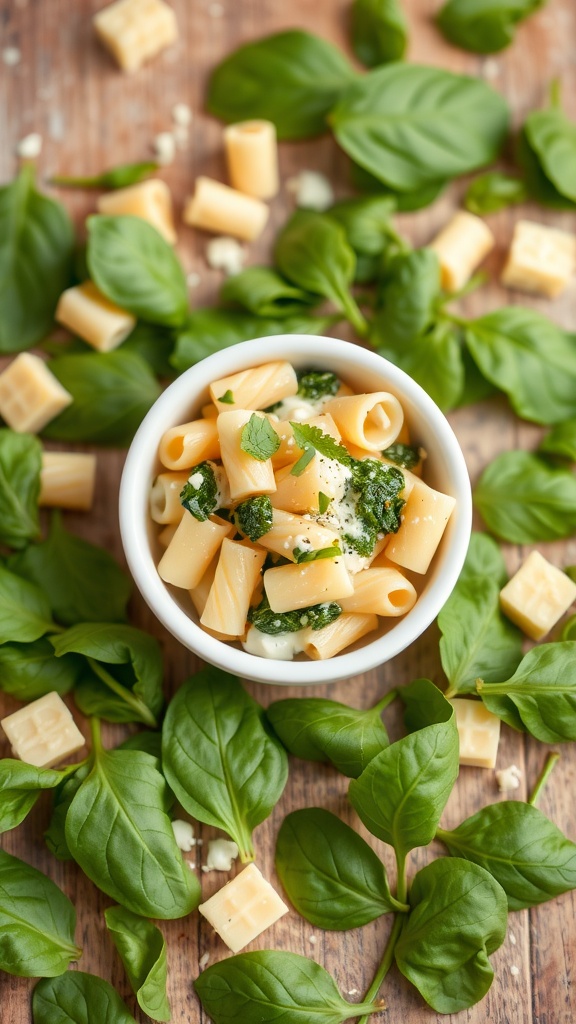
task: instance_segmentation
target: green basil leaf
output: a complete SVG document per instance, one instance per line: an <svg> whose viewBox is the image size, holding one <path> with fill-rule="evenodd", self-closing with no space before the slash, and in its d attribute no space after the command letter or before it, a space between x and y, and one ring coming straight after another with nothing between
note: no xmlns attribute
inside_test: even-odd
<svg viewBox="0 0 576 1024"><path fill-rule="evenodd" d="M304 1020L309 1024L337 1024L365 1013L377 1012L379 1008L373 1003L350 1004L341 997L331 976L315 962L297 954L272 950L262 950L233 956L211 966L200 974L194 983L194 987L206 1012L215 1024L236 1024L240 1019L247 1024L252 1021L267 1024L281 1020L283 1024L300 1024Z"/></svg>
<svg viewBox="0 0 576 1024"><path fill-rule="evenodd" d="M67 390L73 395L73 402L43 430L43 436L54 440L80 442L117 446L127 446L143 418L160 394L160 388L148 365L135 353L119 350L108 352L65 355L50 361L50 369Z"/></svg>
<svg viewBox="0 0 576 1024"><path fill-rule="evenodd" d="M393 198L385 196L370 196L366 197L344 200L331 207L327 212L329 216L336 220L344 229L348 242L357 255L355 281L365 281L372 280L377 276L380 266L380 260L375 258L386 252L391 245L396 245L396 235L391 225L391 218L396 206Z"/></svg>
<svg viewBox="0 0 576 1024"><path fill-rule="evenodd" d="M58 203L38 193L35 188L35 173L32 165L25 165L12 183L0 188L0 352L11 352L26 349L42 339L52 326L55 309L60 295L70 282L74 241L73 227L66 210Z"/></svg>
<svg viewBox="0 0 576 1024"><path fill-rule="evenodd" d="M327 930L346 930L364 925L380 916L398 908L396 901L392 899L384 866L372 849L355 831L330 812L320 808L307 808L290 813L284 820L278 834L275 863L279 878L290 900L299 914L314 925Z"/></svg>
<svg viewBox="0 0 576 1024"><path fill-rule="evenodd" d="M81 951L74 943L76 914L72 903L48 877L23 861L0 849L0 927L2 938L0 949L0 969L18 977L52 977L65 971L70 962L79 959Z"/></svg>
<svg viewBox="0 0 576 1024"><path fill-rule="evenodd" d="M375 193L381 197L393 201L397 212L409 212L423 208L434 202L447 186L448 181L444 179L431 181L416 189L406 191L392 188L384 183L363 167L351 160L350 164L351 178L355 188L362 192Z"/></svg>
<svg viewBox="0 0 576 1024"><path fill-rule="evenodd" d="M538 156L531 146L524 126L520 131L516 141L516 159L522 171L529 194L532 198L543 204L559 210L576 210L576 202L561 194L550 179L546 175L542 167Z"/></svg>
<svg viewBox="0 0 576 1024"><path fill-rule="evenodd" d="M372 326L371 340L378 353L408 373L430 396L443 411L447 411L457 405L461 398L464 385L464 367L460 342L457 330L450 323L437 323L425 334L413 338L408 345L403 342L389 343L387 335L387 320L385 314L378 314Z"/></svg>
<svg viewBox="0 0 576 1024"><path fill-rule="evenodd" d="M22 701L31 701L54 691L62 695L70 691L76 683L82 669L82 660L73 655L60 658L54 657L54 649L47 639L42 638L29 643L6 643L0 647L0 690Z"/></svg>
<svg viewBox="0 0 576 1024"><path fill-rule="evenodd" d="M166 995L167 975L166 945L163 935L153 923L142 918L123 907L114 906L105 910L106 924L121 958L132 988L136 995L139 1006L148 1016L157 1021L169 1021L171 1017L171 1009Z"/></svg>
<svg viewBox="0 0 576 1024"><path fill-rule="evenodd" d="M483 216L496 212L509 206L524 202L527 198L527 188L522 179L508 175L498 171L490 171L474 179L469 186L465 195L464 204L467 210L479 216Z"/></svg>
<svg viewBox="0 0 576 1024"><path fill-rule="evenodd" d="M162 378L170 379L174 377L174 371L170 361L174 346L175 337L173 329L143 322L139 322L129 336L122 342L121 349L123 353L129 352L135 354L148 365L154 374Z"/></svg>
<svg viewBox="0 0 576 1024"><path fill-rule="evenodd" d="M107 551L67 532L63 525L60 513L56 511L52 516L49 536L44 542L30 546L23 552L10 559L9 568L44 590L54 614L59 621L67 625L92 621L124 621L126 617L126 605L132 590L131 582L115 560Z"/></svg>
<svg viewBox="0 0 576 1024"><path fill-rule="evenodd" d="M507 917L506 895L497 881L480 866L461 859L439 858L418 872L411 887L410 898L412 909L395 949L396 962L401 972L418 990L428 1004L440 1013L455 1013L474 1004L486 994L493 980L493 972L488 956L501 946L506 935Z"/></svg>
<svg viewBox="0 0 576 1024"><path fill-rule="evenodd" d="M404 57L408 41L408 24L399 0L354 0L351 11L351 25L352 45L356 55L366 66L371 67L392 61L400 60Z"/></svg>
<svg viewBox="0 0 576 1024"><path fill-rule="evenodd" d="M161 770L161 732L142 731L134 734L123 741L116 749L138 750L146 752L155 758L157 762L157 767Z"/></svg>
<svg viewBox="0 0 576 1024"><path fill-rule="evenodd" d="M240 446L243 451L258 461L266 461L277 451L281 443L280 438L266 417L252 413L249 420L242 429Z"/></svg>
<svg viewBox="0 0 576 1024"><path fill-rule="evenodd" d="M163 727L163 769L168 783L185 810L196 819L224 830L237 844L243 862L253 858L252 830L268 816L282 794L287 778L287 757L281 745L269 732L263 710L243 689L236 677L212 668L206 668L191 678L179 689L169 705Z"/></svg>
<svg viewBox="0 0 576 1024"><path fill-rule="evenodd" d="M67 772L39 768L16 759L5 758L0 761L0 832L8 831L21 823L34 805L43 790L55 789L67 776Z"/></svg>
<svg viewBox="0 0 576 1024"><path fill-rule="evenodd" d="M40 443L34 435L18 433L6 428L0 428L0 542L15 548L23 548L29 540L37 537L39 533L38 499L40 491L40 475L42 460L42 451Z"/></svg>
<svg viewBox="0 0 576 1024"><path fill-rule="evenodd" d="M458 583L467 581L476 577L483 577L491 579L501 587L508 581L508 575L500 546L487 534L473 531L471 536L465 561L459 578Z"/></svg>
<svg viewBox="0 0 576 1024"><path fill-rule="evenodd" d="M574 180L574 168L576 160L576 124L568 119L565 113L555 105L546 110L536 111L527 116L524 128L529 145L536 156L545 175L559 193L571 201L576 203L576 184Z"/></svg>
<svg viewBox="0 0 576 1024"><path fill-rule="evenodd" d="M539 423L553 424L576 415L576 345L573 338L539 313L519 306L504 308L468 323L465 332L465 340L473 358L484 376L507 394L515 411L520 417Z"/></svg>
<svg viewBox="0 0 576 1024"><path fill-rule="evenodd" d="M318 303L318 299L303 290L292 285L273 269L265 266L253 266L228 278L220 290L221 301L234 303L243 307L251 313L259 317L282 318L301 312L305 312Z"/></svg>
<svg viewBox="0 0 576 1024"><path fill-rule="evenodd" d="M576 416L563 422L556 424L550 432L544 437L539 446L539 452L553 455L568 459L572 462L576 462Z"/></svg>
<svg viewBox="0 0 576 1024"><path fill-rule="evenodd" d="M50 183L61 187L82 188L111 189L123 188L138 183L159 169L159 163L147 161L121 165L107 170L97 175L80 177L76 176L56 175L50 179Z"/></svg>
<svg viewBox="0 0 576 1024"><path fill-rule="evenodd" d="M44 593L38 586L23 579L0 565L0 644L12 641L24 643L36 640L57 628L52 620L49 603Z"/></svg>
<svg viewBox="0 0 576 1024"><path fill-rule="evenodd" d="M103 892L136 914L163 919L181 918L198 906L200 891L198 880L180 854L166 810L168 796L165 780L155 766L154 759L144 752L121 750L106 752L100 748L95 751L92 768L73 798L66 817L65 836L71 854L85 873Z"/></svg>
<svg viewBox="0 0 576 1024"><path fill-rule="evenodd" d="M325 433L319 428L313 425L294 421L289 421L293 431L294 440L298 448L303 452L303 456L298 461L292 469L292 474L299 476L311 459L305 457L312 451L312 458L317 452L325 458L330 460L334 460L346 466L350 466L351 459L347 449L330 435Z"/></svg>
<svg viewBox="0 0 576 1024"><path fill-rule="evenodd" d="M59 860L72 860L73 856L69 849L66 839L65 830L66 819L69 808L81 784L90 772L90 764L86 762L81 765L74 774L68 777L54 789L53 794L52 811L48 827L44 834L46 844L51 853Z"/></svg>
<svg viewBox="0 0 576 1024"><path fill-rule="evenodd" d="M112 986L107 982L93 975L75 970L50 981L39 981L34 990L32 1000L33 1024L137 1024L125 1004Z"/></svg>
<svg viewBox="0 0 576 1024"><path fill-rule="evenodd" d="M382 719L379 706L366 710L359 710L337 702L321 698L291 698L273 702L266 710L266 715L275 732L289 752L302 759L332 763L340 772L349 777L358 777L373 757L388 745L389 741Z"/></svg>
<svg viewBox="0 0 576 1024"><path fill-rule="evenodd" d="M371 72L349 86L332 112L329 119L339 144L353 160L391 188L401 191L412 191L441 180L471 171L495 159L507 132L508 112L504 100L481 81L440 69L412 64L396 63Z"/></svg>
<svg viewBox="0 0 576 1024"><path fill-rule="evenodd" d="M576 615L572 615L565 621L560 635L560 639L566 641L572 641L576 640Z"/></svg>
<svg viewBox="0 0 576 1024"><path fill-rule="evenodd" d="M477 684L478 693L487 708L514 728L522 728L546 744L576 740L576 675L573 668L576 663L576 641L559 641L537 646L526 654L513 676L501 683L490 683L479 680Z"/></svg>
<svg viewBox="0 0 576 1024"><path fill-rule="evenodd" d="M431 682L419 680L419 690L425 692L423 701L419 692L419 704L423 709L423 722L417 722L417 731L394 743L373 758L358 779L351 781L348 794L351 803L370 832L394 848L398 857L402 858L413 848L427 845L434 836L443 810L458 774L458 736L453 709Z"/></svg>
<svg viewBox="0 0 576 1024"><path fill-rule="evenodd" d="M464 374L464 384L462 393L457 403L458 407L473 403L482 401L496 394L498 389L492 384L484 378L472 358L467 348L461 346L461 359L463 364Z"/></svg>
<svg viewBox="0 0 576 1024"><path fill-rule="evenodd" d="M455 45L476 53L491 53L501 51L513 41L517 24L540 7L546 0L448 0L437 16L436 21L444 36Z"/></svg>
<svg viewBox="0 0 576 1024"><path fill-rule="evenodd" d="M494 460L482 474L474 492L474 501L488 527L496 536L514 543L532 543L571 536L576 530L576 477L568 470L551 467L542 459L528 452L513 451L503 453Z"/></svg>
<svg viewBox="0 0 576 1024"><path fill-rule="evenodd" d="M301 30L288 30L242 46L217 66L210 79L206 103L207 111L228 122L237 122L255 118L273 121L280 139L297 139L318 135L326 130L326 116L344 88L356 75L345 57L328 41Z"/></svg>
<svg viewBox="0 0 576 1024"><path fill-rule="evenodd" d="M379 293L381 311L379 317L386 343L392 348L408 346L414 339L423 334L433 321L434 315L434 304L440 294L440 268L438 256L432 249L424 248L407 253L400 253L394 256L387 265L385 278Z"/></svg>
<svg viewBox="0 0 576 1024"><path fill-rule="evenodd" d="M538 905L576 887L576 844L567 839L557 827L537 808L520 801L504 801L483 808L452 831L438 830L437 836L448 848L451 854L477 863L494 876L506 893L510 911Z"/></svg>
<svg viewBox="0 0 576 1024"><path fill-rule="evenodd" d="M149 322L177 327L184 321L189 307L186 279L181 265L172 248L153 226L137 216L107 216L99 215L87 218L88 238L87 260L92 279L102 293L122 308Z"/></svg>
<svg viewBox="0 0 576 1024"><path fill-rule="evenodd" d="M281 272L290 280L301 288L330 300L361 334L365 333L365 322L350 291L354 277L356 258L353 250L347 240L343 229L329 215L299 209L290 219L277 238L275 249L275 259Z"/></svg>

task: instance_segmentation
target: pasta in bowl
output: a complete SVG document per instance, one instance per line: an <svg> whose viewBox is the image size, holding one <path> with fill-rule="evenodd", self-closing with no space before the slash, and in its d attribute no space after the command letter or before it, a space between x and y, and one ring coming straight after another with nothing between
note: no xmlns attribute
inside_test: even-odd
<svg viewBox="0 0 576 1024"><path fill-rule="evenodd" d="M336 339L288 335L244 343L211 356L184 373L162 395L143 422L128 453L120 494L120 526L127 559L139 589L159 619L180 641L206 661L249 679L283 684L313 684L349 677L386 661L410 644L432 621L454 587L466 553L471 525L470 485L462 453L446 419L423 390L404 373L374 353Z"/></svg>

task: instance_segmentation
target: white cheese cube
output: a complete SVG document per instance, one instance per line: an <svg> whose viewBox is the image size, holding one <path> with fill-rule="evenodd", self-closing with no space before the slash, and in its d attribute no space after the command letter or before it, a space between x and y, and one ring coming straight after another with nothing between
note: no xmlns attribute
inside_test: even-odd
<svg viewBox="0 0 576 1024"><path fill-rule="evenodd" d="M58 452L46 451L42 455L42 462L40 478L41 487L38 501L39 507L54 507L88 511L92 507L95 487L96 455L87 453Z"/></svg>
<svg viewBox="0 0 576 1024"><path fill-rule="evenodd" d="M38 432L72 402L72 397L60 383L40 357L27 353L20 353L0 375L0 415L11 429L20 432Z"/></svg>
<svg viewBox="0 0 576 1024"><path fill-rule="evenodd" d="M496 762L500 733L500 719L485 708L481 701L461 698L456 698L451 700L455 713L460 745L459 764L464 765L470 765L479 767L494 768Z"/></svg>
<svg viewBox="0 0 576 1024"><path fill-rule="evenodd" d="M170 190L166 183L159 179L151 178L145 181L101 195L97 202L98 212L105 215L130 215L139 217L152 225L171 246L176 243L177 237L174 225L172 197Z"/></svg>
<svg viewBox="0 0 576 1024"><path fill-rule="evenodd" d="M502 610L525 634L534 640L539 641L549 632L576 599L576 585L566 574L546 560L538 551L532 551L520 568L500 592L500 602Z"/></svg>
<svg viewBox="0 0 576 1024"><path fill-rule="evenodd" d="M55 319L89 344L98 351L107 352L119 346L136 326L136 318L113 303L102 294L91 281L86 281L80 285L65 290L60 297L55 314Z"/></svg>
<svg viewBox="0 0 576 1024"><path fill-rule="evenodd" d="M85 739L75 723L71 713L58 693L50 692L3 719L0 724L9 740L15 757L37 767L50 767L66 759L84 746Z"/></svg>
<svg viewBox="0 0 576 1024"><path fill-rule="evenodd" d="M444 289L451 292L460 290L468 281L481 262L494 246L494 237L490 229L481 218L465 211L458 211L429 245L438 255L441 273L441 284Z"/></svg>
<svg viewBox="0 0 576 1024"><path fill-rule="evenodd" d="M254 864L250 864L239 874L197 909L209 922L217 933L234 953L238 952L254 939L288 912L288 908Z"/></svg>
<svg viewBox="0 0 576 1024"><path fill-rule="evenodd" d="M576 235L529 221L518 221L515 227L511 247L501 277L501 282L504 286L552 298L558 296L565 288L576 270Z"/></svg>
<svg viewBox="0 0 576 1024"><path fill-rule="evenodd" d="M161 0L118 0L98 12L93 19L94 28L100 40L109 51L123 70L129 72L135 71L146 61L177 40L178 30L174 10Z"/></svg>

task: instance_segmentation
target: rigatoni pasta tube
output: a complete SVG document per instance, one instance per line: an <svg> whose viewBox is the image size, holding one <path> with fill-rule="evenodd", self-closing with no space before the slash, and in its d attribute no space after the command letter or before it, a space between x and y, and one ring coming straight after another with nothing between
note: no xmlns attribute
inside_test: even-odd
<svg viewBox="0 0 576 1024"><path fill-rule="evenodd" d="M92 509L94 494L96 466L96 455L86 453L51 452L44 451L42 455L42 462L40 476L40 492L38 502L40 507L56 507L86 511Z"/></svg>
<svg viewBox="0 0 576 1024"><path fill-rule="evenodd" d="M210 395L219 412L230 410L232 405L238 409L261 410L289 396L296 394L298 387L298 382L295 371L288 361L274 361L221 378L210 385ZM223 395L227 395L227 401L222 401Z"/></svg>
<svg viewBox="0 0 576 1024"><path fill-rule="evenodd" d="M292 466L288 465L278 470L276 477L276 492L270 496L274 507L297 513L318 511L320 491L331 500L342 497L346 475L350 475L349 471L338 463L317 454L308 464L303 472L298 477L292 474Z"/></svg>
<svg viewBox="0 0 576 1024"><path fill-rule="evenodd" d="M246 241L252 241L261 234L268 220L269 210L266 204L260 200L244 194L210 178L201 176L196 180L195 195L187 201L183 216L184 223L209 231L234 236Z"/></svg>
<svg viewBox="0 0 576 1024"><path fill-rule="evenodd" d="M333 622L319 630L307 629L302 637L304 653L314 660L324 660L334 656L379 626L376 614L343 613Z"/></svg>
<svg viewBox="0 0 576 1024"><path fill-rule="evenodd" d="M264 588L272 611L280 613L326 602L335 601L352 594L354 589L351 578L347 571L342 556L296 565L285 565L267 570L264 575Z"/></svg>
<svg viewBox="0 0 576 1024"><path fill-rule="evenodd" d="M185 509L180 500L180 494L189 477L187 472L168 472L159 474L155 479L150 492L150 513L152 520L160 524L179 523Z"/></svg>
<svg viewBox="0 0 576 1024"><path fill-rule="evenodd" d="M248 544L233 541L227 538L223 541L213 581L200 622L203 626L230 637L244 636L248 612L253 592L260 576L260 571L265 561L266 553Z"/></svg>
<svg viewBox="0 0 576 1024"><path fill-rule="evenodd" d="M352 596L341 599L340 603L343 610L347 612L373 613L384 617L398 617L407 613L415 605L417 593L413 585L397 569L372 567L361 571L353 576L354 592Z"/></svg>
<svg viewBox="0 0 576 1024"><path fill-rule="evenodd" d="M273 509L273 519L272 528L266 533L260 537L258 543L269 551L273 551L295 562L296 560L295 550L310 552L329 548L334 545L338 546L339 536L335 532L310 519L277 509Z"/></svg>
<svg viewBox="0 0 576 1024"><path fill-rule="evenodd" d="M440 266L442 287L451 292L460 290L468 281L475 270L495 244L494 236L486 223L479 217L466 211L458 211L428 246L437 254Z"/></svg>
<svg viewBox="0 0 576 1024"><path fill-rule="evenodd" d="M264 120L251 120L227 126L224 130L224 140L229 178L233 187L243 193L261 199L270 199L278 193L279 187L278 156L276 129L272 122Z"/></svg>
<svg viewBox="0 0 576 1024"><path fill-rule="evenodd" d="M97 350L104 352L111 351L120 345L136 326L136 318L106 298L91 281L86 281L81 284L65 290L61 295L54 315L57 322L62 324Z"/></svg>
<svg viewBox="0 0 576 1024"><path fill-rule="evenodd" d="M368 451L379 452L393 443L397 438L402 427L404 416L401 404L395 396L387 392L378 392L370 394L347 396L331 400L323 410L332 416L344 440Z"/></svg>
<svg viewBox="0 0 576 1024"><path fill-rule="evenodd" d="M170 470L188 469L204 460L220 458L220 446L216 420L212 418L207 420L200 419L176 426L166 431L161 439L159 447L159 458L163 465Z"/></svg>
<svg viewBox="0 0 576 1024"><path fill-rule="evenodd" d="M196 587L190 590L190 597L195 608L200 617L203 613L214 578L218 563L219 551L214 557Z"/></svg>
<svg viewBox="0 0 576 1024"><path fill-rule="evenodd" d="M143 182L103 194L97 201L98 213L109 215L132 215L144 220L151 224L169 244L175 244L177 240L174 224L171 192L166 183L159 179L152 178Z"/></svg>
<svg viewBox="0 0 576 1024"><path fill-rule="evenodd" d="M392 536L386 548L386 556L392 562L422 574L426 572L439 544L451 514L456 503L454 498L435 490L416 478L414 485L404 507L398 532Z"/></svg>
<svg viewBox="0 0 576 1024"><path fill-rule="evenodd" d="M232 525L215 517L201 522L196 519L186 510L171 541L165 551L158 566L159 575L165 582L184 589L191 590L197 586L223 541L233 529Z"/></svg>
<svg viewBox="0 0 576 1024"><path fill-rule="evenodd" d="M273 493L276 489L273 467L270 459L260 461L241 449L242 430L253 415L261 415L250 410L240 409L221 413L216 421L220 445L221 458L230 486L230 495L232 502L240 501L249 496Z"/></svg>
<svg viewBox="0 0 576 1024"><path fill-rule="evenodd" d="M178 527L178 523L174 522L166 525L158 534L157 538L159 543L163 548L167 548L171 541Z"/></svg>

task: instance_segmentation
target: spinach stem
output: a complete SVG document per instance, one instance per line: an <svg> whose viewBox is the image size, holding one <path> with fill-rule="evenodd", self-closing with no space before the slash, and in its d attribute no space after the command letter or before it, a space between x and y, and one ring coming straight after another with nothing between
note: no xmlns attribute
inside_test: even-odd
<svg viewBox="0 0 576 1024"><path fill-rule="evenodd" d="M528 799L528 804L535 806L545 787L552 771L560 758L560 754L556 752L552 752L548 756L543 768L539 775L532 793Z"/></svg>
<svg viewBox="0 0 576 1024"><path fill-rule="evenodd" d="M439 309L442 311L447 304L465 297L487 282L487 276L485 272L478 272L472 276L468 282L455 292L445 295L439 304ZM467 323L463 319L462 323Z"/></svg>
<svg viewBox="0 0 576 1024"><path fill-rule="evenodd" d="M158 723L151 711L144 703L129 690L121 684L97 661L91 657L87 657L87 662L94 673L106 686L120 697L125 703L136 711L141 721L152 728L158 728Z"/></svg>
<svg viewBox="0 0 576 1024"><path fill-rule="evenodd" d="M342 294L342 308L346 317L360 336L363 337L367 335L369 327L368 322L361 312L357 304L352 295L348 294Z"/></svg>
<svg viewBox="0 0 576 1024"><path fill-rule="evenodd" d="M440 313L439 311L439 319L451 323L464 329L469 328L470 321L453 313L448 313L443 307ZM450 299L451 302L455 296Z"/></svg>
<svg viewBox="0 0 576 1024"><path fill-rule="evenodd" d="M553 109L557 109L561 108L561 82L559 78L556 78L551 81L549 95L550 101L550 105Z"/></svg>
<svg viewBox="0 0 576 1024"><path fill-rule="evenodd" d="M100 719L91 716L90 721L90 725L92 744L92 750L93 754L101 754L103 750L101 735L101 726Z"/></svg>
<svg viewBox="0 0 576 1024"><path fill-rule="evenodd" d="M380 713L398 696L398 689L396 688L388 692L379 702L375 704L372 710L377 711Z"/></svg>
<svg viewBox="0 0 576 1024"><path fill-rule="evenodd" d="M375 1000L383 981L391 967L394 959L394 951L404 923L404 918L400 915L396 915L384 952L382 959L371 984L364 997L364 1002L372 1002ZM371 1014L367 1014L359 1018L358 1024L367 1024ZM379 1012L376 1006L373 1012Z"/></svg>

